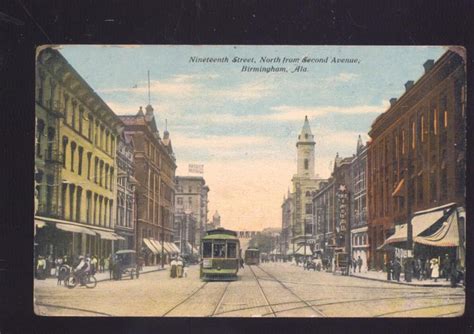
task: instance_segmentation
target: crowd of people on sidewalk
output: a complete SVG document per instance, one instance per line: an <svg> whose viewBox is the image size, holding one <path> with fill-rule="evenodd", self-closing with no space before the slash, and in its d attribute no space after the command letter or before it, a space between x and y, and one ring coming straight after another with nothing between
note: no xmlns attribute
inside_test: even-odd
<svg viewBox="0 0 474 334"><path fill-rule="evenodd" d="M430 280L436 282L440 279L445 279L445 281L450 281L452 286L455 286L462 278L458 269L456 259L446 254L444 258L440 259L435 257L430 259L417 258L410 261L406 262L404 268L406 278L409 269L413 274L413 278L419 281ZM392 260L388 260L386 264L387 280L391 280L400 281L400 276L402 269L401 261L398 257Z"/></svg>

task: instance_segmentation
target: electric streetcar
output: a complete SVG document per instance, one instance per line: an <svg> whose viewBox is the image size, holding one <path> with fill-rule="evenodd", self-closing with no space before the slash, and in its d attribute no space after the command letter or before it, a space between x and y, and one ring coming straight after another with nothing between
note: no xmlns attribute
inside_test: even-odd
<svg viewBox="0 0 474 334"><path fill-rule="evenodd" d="M246 266L247 265L258 265L260 262L260 250L255 248L248 248L245 252L245 257L244 257Z"/></svg>
<svg viewBox="0 0 474 334"><path fill-rule="evenodd" d="M219 228L207 231L201 242L201 253L202 261L200 267L200 276L203 281L215 280L236 280L238 271L240 266L240 244L236 232L222 228Z"/></svg>

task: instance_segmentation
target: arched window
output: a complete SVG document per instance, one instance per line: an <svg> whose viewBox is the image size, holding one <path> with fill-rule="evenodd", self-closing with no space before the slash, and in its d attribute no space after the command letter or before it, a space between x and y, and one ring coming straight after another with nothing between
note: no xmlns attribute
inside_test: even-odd
<svg viewBox="0 0 474 334"><path fill-rule="evenodd" d="M71 142L71 172L74 172L74 163L75 151L77 146L75 142Z"/></svg>
<svg viewBox="0 0 474 334"><path fill-rule="evenodd" d="M63 145L62 152L63 157L62 155L63 168L66 168L66 155L67 151L68 137L64 136L63 135L62 147Z"/></svg>

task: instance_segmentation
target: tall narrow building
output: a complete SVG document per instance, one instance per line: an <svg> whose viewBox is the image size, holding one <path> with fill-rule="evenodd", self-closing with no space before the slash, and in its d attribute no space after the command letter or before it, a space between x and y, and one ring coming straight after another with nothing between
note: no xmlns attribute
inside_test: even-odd
<svg viewBox="0 0 474 334"><path fill-rule="evenodd" d="M292 200L294 209L293 214L294 216L291 223L291 234L290 253L295 251L305 245L309 256L309 248L315 243L314 236L312 215L313 211L312 200L312 193L318 189L321 179L315 177L315 149L316 143L310 127L309 121L306 115L305 120L296 144L297 150L297 173L292 177L293 192Z"/></svg>

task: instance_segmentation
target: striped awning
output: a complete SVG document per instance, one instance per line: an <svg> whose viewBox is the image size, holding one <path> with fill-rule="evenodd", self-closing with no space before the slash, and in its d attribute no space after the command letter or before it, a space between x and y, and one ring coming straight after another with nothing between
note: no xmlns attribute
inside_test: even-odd
<svg viewBox="0 0 474 334"><path fill-rule="evenodd" d="M157 253L158 255L158 251L153 244L152 244L150 239L144 238L143 237L143 241L144 243L151 252L156 255Z"/></svg>
<svg viewBox="0 0 474 334"><path fill-rule="evenodd" d="M459 232L457 214L455 209L451 214L438 230L430 235L426 236L418 236L414 238L414 242L421 244L426 245L437 247L455 247L459 246Z"/></svg>

